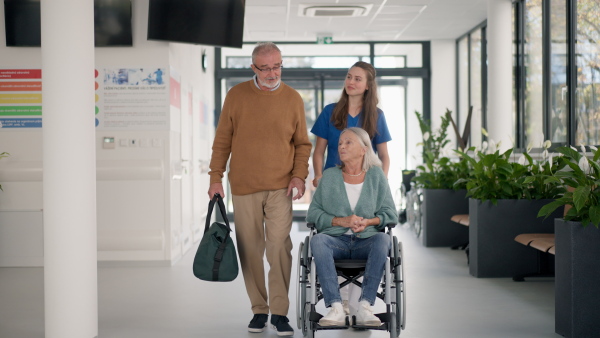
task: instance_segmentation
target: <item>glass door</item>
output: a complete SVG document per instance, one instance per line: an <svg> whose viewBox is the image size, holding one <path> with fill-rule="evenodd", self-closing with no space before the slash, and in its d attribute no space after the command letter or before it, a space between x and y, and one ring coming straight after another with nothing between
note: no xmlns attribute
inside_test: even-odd
<svg viewBox="0 0 600 338"><path fill-rule="evenodd" d="M408 140L420 140L420 132L413 111L422 111L423 96L422 91L422 78L397 77L386 77L377 79L379 92L379 108L383 110L392 138L388 145L388 150L391 160L388 178L392 192L400 188L402 177L402 170L409 168L416 161L409 161L409 155L408 146L414 143ZM296 89L304 99L309 137L314 146L316 142L316 137L310 131L314 123L324 106L338 101L343 87L343 79L337 80L322 79L300 80L286 79L286 83ZM313 194L316 189L312 184L314 173L311 157L309 164L309 176L307 180L307 189L303 198L294 202L294 219L299 220L304 220ZM412 126L412 131L407 130L407 126ZM409 112L413 112L411 117Z"/></svg>
<svg viewBox="0 0 600 338"><path fill-rule="evenodd" d="M421 140L420 131L414 111L423 112L423 80L419 78L396 76L377 77L379 93L379 108L383 110L393 140L387 144L391 160L388 178L392 192L400 188L402 177L402 170L413 169L420 160L420 154L416 145ZM333 80L325 72L322 76L312 79L303 79L285 78L284 82L297 90L304 99L307 128L314 149L316 138L310 131L313 125L324 106L338 101L342 91L344 78ZM294 221L304 221L315 189L312 183L314 173L311 154L309 162L309 175L306 181L306 191L303 197L293 203ZM226 180L224 180L229 218L233 220L231 194ZM233 86L248 79L244 78L228 78L225 83L225 92Z"/></svg>
<svg viewBox="0 0 600 338"><path fill-rule="evenodd" d="M312 160L312 153L316 144L316 136L310 132L318 116L321 112L324 106L338 101L343 87L343 79L339 80L326 80L324 75L319 78L313 79L286 79L285 83L296 89L304 100L306 117L307 128L310 140L313 145L309 162L309 175L306 181L306 190L304 196L300 199L293 202L293 208L294 220L305 221L306 214L316 188L313 186L314 172Z"/></svg>

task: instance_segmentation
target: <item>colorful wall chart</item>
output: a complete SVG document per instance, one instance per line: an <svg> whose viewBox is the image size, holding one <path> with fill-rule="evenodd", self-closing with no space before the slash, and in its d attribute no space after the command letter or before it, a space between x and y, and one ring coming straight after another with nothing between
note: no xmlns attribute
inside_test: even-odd
<svg viewBox="0 0 600 338"><path fill-rule="evenodd" d="M5 128L40 128L42 125L42 92L41 69L0 69L0 129Z"/></svg>

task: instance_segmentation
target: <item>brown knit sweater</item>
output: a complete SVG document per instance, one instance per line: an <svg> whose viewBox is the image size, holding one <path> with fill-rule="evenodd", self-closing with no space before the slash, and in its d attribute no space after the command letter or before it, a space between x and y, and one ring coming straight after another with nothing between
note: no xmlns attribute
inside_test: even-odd
<svg viewBox="0 0 600 338"><path fill-rule="evenodd" d="M254 79L237 85L230 89L225 100L215 136L209 174L211 184L221 182L230 155L229 178L232 195L244 195L262 191L287 188L292 177L297 177L303 180L308 176L308 163L311 147L307 132L303 100L294 89L283 83L275 91L263 91L256 87Z"/></svg>

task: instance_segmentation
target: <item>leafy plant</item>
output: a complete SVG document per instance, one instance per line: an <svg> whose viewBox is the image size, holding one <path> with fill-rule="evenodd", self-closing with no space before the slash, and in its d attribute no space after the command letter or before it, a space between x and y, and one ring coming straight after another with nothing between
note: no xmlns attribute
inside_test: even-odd
<svg viewBox="0 0 600 338"><path fill-rule="evenodd" d="M454 161L447 157L440 157L436 162L418 166L419 174L412 179L419 187L429 189L453 189L457 190L462 189L466 189L466 182L456 182L469 176L470 170L468 162L464 160Z"/></svg>
<svg viewBox="0 0 600 338"><path fill-rule="evenodd" d="M565 190L560 179L555 176L558 169L558 158L546 157L547 149L544 150L544 159L540 162L536 161L527 153L523 153L519 161L511 161L512 148L501 154L498 150L486 154L481 151L477 151L477 159L467 153L476 149L471 147L467 152L456 151L468 161L472 169L469 177L465 179L459 179L456 184L466 184L467 196L484 201L489 199L495 205L498 199L553 199L562 195Z"/></svg>
<svg viewBox="0 0 600 338"><path fill-rule="evenodd" d="M421 144L423 147L423 159L424 163L434 163L440 156L442 149L450 142L447 138L447 131L450 121L448 117L451 112L447 110L446 114L441 117L442 121L440 128L434 132L431 130L431 126L428 120L424 120L422 116L419 112L415 111L423 137L423 141Z"/></svg>
<svg viewBox="0 0 600 338"><path fill-rule="evenodd" d="M559 170L556 175L565 186L570 187L565 194L554 201L542 207L538 214L538 217L547 217L558 208L564 206L568 210L563 218L567 221L581 222L584 227L588 226L591 222L598 229L600 222L600 166L597 161L600 157L600 152L597 148L590 146L593 152L593 156L591 160L585 156L585 149L583 146L581 154L574 147L560 147L555 150L563 156L557 157Z"/></svg>
<svg viewBox="0 0 600 338"><path fill-rule="evenodd" d="M444 147L450 142L447 138L447 130L451 122L451 111L447 110L445 115L441 117L442 120L440 128L434 132L432 132L429 121L424 120L420 114L416 112L417 117L423 137L423 142L419 144L423 145L423 164L418 166L418 174L412 179L418 187L429 189L464 189L464 186L454 185L458 179L467 177L469 172L468 164L463 160L454 161L442 155Z"/></svg>
<svg viewBox="0 0 600 338"><path fill-rule="evenodd" d="M1 153L0 154L0 159L6 157L10 156L11 155L7 152L3 152ZM3 190L1 184L0 185L0 190L4 191Z"/></svg>

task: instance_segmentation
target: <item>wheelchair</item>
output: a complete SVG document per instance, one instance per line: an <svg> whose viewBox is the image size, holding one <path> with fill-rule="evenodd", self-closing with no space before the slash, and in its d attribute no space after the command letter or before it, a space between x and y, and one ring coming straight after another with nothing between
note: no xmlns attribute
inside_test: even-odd
<svg viewBox="0 0 600 338"><path fill-rule="evenodd" d="M406 201L407 205L406 210L406 216L407 222L409 226L413 231L418 238L421 234L422 226L422 211L423 193L421 189L414 186L414 183L412 187L406 195Z"/></svg>
<svg viewBox="0 0 600 338"><path fill-rule="evenodd" d="M297 325L305 337L314 338L316 330L324 330L347 329L351 327L356 329L385 330L390 333L390 338L397 338L405 327L406 319L406 304L402 254L402 245L392 233L395 224L386 225L386 232L391 238L392 246L386 262L383 276L380 287L377 293L377 298L383 300L386 306L386 313L374 314L381 320L382 325L378 327L357 325L355 315L350 319L346 316L346 326L320 326L319 321L323 316L316 311L316 305L323 297L316 271L316 266L310 250L310 241L316 233L315 224L307 223L310 233L299 246L297 267L298 271L298 279L296 300L297 308ZM337 275L344 281L340 283L340 288L352 283L360 287L363 286L359 280L365 273L366 260L336 260L335 263Z"/></svg>
<svg viewBox="0 0 600 338"><path fill-rule="evenodd" d="M402 170L402 182L396 192L394 198L396 202L397 211L399 216L399 224L403 224L407 222L407 217L410 200L409 202L408 198L410 197L409 195L413 187L411 181L414 176L416 176L416 170Z"/></svg>

